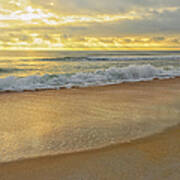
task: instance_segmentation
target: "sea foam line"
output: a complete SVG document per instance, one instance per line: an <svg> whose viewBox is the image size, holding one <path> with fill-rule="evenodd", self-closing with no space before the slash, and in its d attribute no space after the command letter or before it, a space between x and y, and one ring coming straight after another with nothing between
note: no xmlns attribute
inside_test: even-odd
<svg viewBox="0 0 180 180"><path fill-rule="evenodd" d="M180 71L176 71L172 69L168 70L164 70L163 68L158 68L149 64L147 65L130 65L127 67L118 68L114 67L103 70L99 70L92 72L87 73L83 72L72 74L56 74L52 75L46 74L42 76L35 75L31 76L23 77L10 76L2 79L0 79L0 91L22 91L27 90L50 89L59 89L63 87L68 88L74 87L74 86L78 87L97 86L109 84L117 84L123 82L127 82L142 81L151 80L155 78L159 78L161 79L166 78L170 78L180 76Z"/></svg>

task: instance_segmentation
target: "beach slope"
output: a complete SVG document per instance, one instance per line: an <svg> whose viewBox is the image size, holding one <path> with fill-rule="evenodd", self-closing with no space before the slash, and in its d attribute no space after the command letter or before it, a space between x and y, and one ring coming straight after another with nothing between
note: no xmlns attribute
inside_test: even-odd
<svg viewBox="0 0 180 180"><path fill-rule="evenodd" d="M161 131L151 135L133 140L129 142L121 143L116 144L101 148L93 149L86 151L63 154L49 155L42 157L36 157L12 162L0 163L0 180L60 180L77 180L81 179L90 180L94 179L101 180L130 180L134 179L141 180L180 180L180 126L177 124L176 126L165 128ZM122 111L131 114L144 117L146 113L148 118L153 113L161 118L163 113L166 117L178 120L180 105L180 78L165 80L156 80L148 82L126 83L115 85L100 87L77 88L69 89L31 92L17 93L1 93L0 96L1 117L1 123L6 120L10 125L9 119L15 119L14 121L20 117L32 122L37 121L42 118L54 118L60 114L63 119L77 117L82 117L86 119L100 118L108 116L109 120L111 116L114 118L123 116ZM42 127L36 128L37 137L46 132L49 126L46 127L42 122ZM62 107L64 113L57 111L51 115L51 108L55 104ZM85 104L90 113L83 108ZM157 107L164 107L161 109L157 110ZM112 113L110 117L107 113L106 112ZM11 128L10 131L14 132L15 130ZM25 123L22 127L29 124ZM156 110L152 109L156 106ZM57 103L62 102L62 105Z"/></svg>

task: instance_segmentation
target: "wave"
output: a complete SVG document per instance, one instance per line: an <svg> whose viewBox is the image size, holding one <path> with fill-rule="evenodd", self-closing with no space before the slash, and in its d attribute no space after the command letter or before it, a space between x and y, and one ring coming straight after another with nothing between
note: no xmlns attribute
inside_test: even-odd
<svg viewBox="0 0 180 180"><path fill-rule="evenodd" d="M35 75L31 76L23 77L10 76L2 79L0 79L0 91L13 91L34 90L47 89L51 89L70 88L75 86L78 87L97 86L109 84L117 84L122 82L126 82L141 81L151 80L155 78L170 78L180 76L180 71L176 71L172 69L168 70L163 70L165 69L155 67L151 65L130 65L127 67L118 68L114 67L103 70L99 70L92 72L87 73L83 72L72 74L57 74L49 75L51 74L46 74L42 76Z"/></svg>
<svg viewBox="0 0 180 180"><path fill-rule="evenodd" d="M24 69L12 68L0 68L0 73L10 73L20 71L24 71Z"/></svg>
<svg viewBox="0 0 180 180"><path fill-rule="evenodd" d="M173 129L180 125L178 122L177 122L167 126L169 125L167 125L160 130L158 130L154 132L148 133L143 136L139 136L131 139L132 140L115 142L112 141L107 144L101 145L94 147L90 147L79 149L67 151L67 150L63 152L59 151L49 152L42 153L44 152L39 153L35 153L27 155L27 154L23 156L19 157L12 158L12 157L8 159L9 158L0 160L0 164L5 164L15 162L23 161L28 160L32 160L41 158L45 158L58 156L62 156L66 155L66 156L79 154L81 153L85 153L99 151L109 148L112 148L117 147L124 144L129 144L135 142L140 141L147 138L158 135L159 134L163 133L168 130Z"/></svg>
<svg viewBox="0 0 180 180"><path fill-rule="evenodd" d="M106 56L102 57L104 56L97 57L99 56L93 57L94 56L90 57L92 56L85 57L87 56L83 57L70 57L54 58L50 58L34 59L37 61L139 61L137 60L141 61L156 60L180 60L180 55L174 55L158 56L157 55L151 56L127 56L125 57L121 55L123 57L112 57L112 55L109 57Z"/></svg>

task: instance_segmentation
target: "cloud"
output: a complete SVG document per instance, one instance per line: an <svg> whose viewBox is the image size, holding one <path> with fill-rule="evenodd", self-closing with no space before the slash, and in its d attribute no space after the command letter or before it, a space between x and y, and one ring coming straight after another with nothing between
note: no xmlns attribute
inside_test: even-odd
<svg viewBox="0 0 180 180"><path fill-rule="evenodd" d="M154 37L150 40L157 42L164 41L165 39L165 37L161 36L157 37Z"/></svg>
<svg viewBox="0 0 180 180"><path fill-rule="evenodd" d="M180 31L180 23L177 22L180 18L180 0L97 0L18 0L13 0L9 1L5 0L0 0L0 39L1 47L6 46L14 46L41 47L57 47L57 45L62 43L68 47L88 47L92 46L96 47L109 47L120 48L126 46L143 46L143 42L152 46L161 45L168 42L168 48L171 44L173 48L175 44L178 47Z"/></svg>
<svg viewBox="0 0 180 180"><path fill-rule="evenodd" d="M176 44L180 44L180 38L173 38L171 41L171 42Z"/></svg>
<svg viewBox="0 0 180 180"><path fill-rule="evenodd" d="M180 6L180 1L178 0L110 0L112 1L106 0L56 0L45 0L47 1L41 0L31 0L32 3L45 8L47 9L51 9L55 11L60 13L75 14L81 14L106 13L110 13L110 14L127 12L133 9L152 8L174 7Z"/></svg>
<svg viewBox="0 0 180 180"><path fill-rule="evenodd" d="M177 10L172 12L166 11L162 13L158 14L155 13L151 15L151 17L148 16L141 19L127 20L103 23L95 23L83 24L78 27L79 26L67 27L69 26L64 27L67 31L71 31L68 33L76 34L74 33L88 35L106 36L110 36L113 34L117 36L125 35L130 34L135 34L133 35L142 34L146 35L149 34L155 34L155 33L159 35L162 34L170 34L168 35L175 34L179 34L180 32L180 23L177 23L177 19L180 19L180 9Z"/></svg>

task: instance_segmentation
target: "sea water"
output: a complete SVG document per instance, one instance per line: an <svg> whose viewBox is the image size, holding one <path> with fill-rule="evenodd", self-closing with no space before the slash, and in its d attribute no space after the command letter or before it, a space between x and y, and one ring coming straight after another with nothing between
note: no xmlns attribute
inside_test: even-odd
<svg viewBox="0 0 180 180"><path fill-rule="evenodd" d="M79 52L61 51L60 52L54 51L14 51L7 51L5 52L0 52L0 91L17 91L43 89L59 89L63 87L70 88L74 86L80 87L91 86L96 86L110 84L117 84L122 82L151 80L155 78L168 78L175 77L180 75L180 51L102 51L93 52L83 51Z"/></svg>

